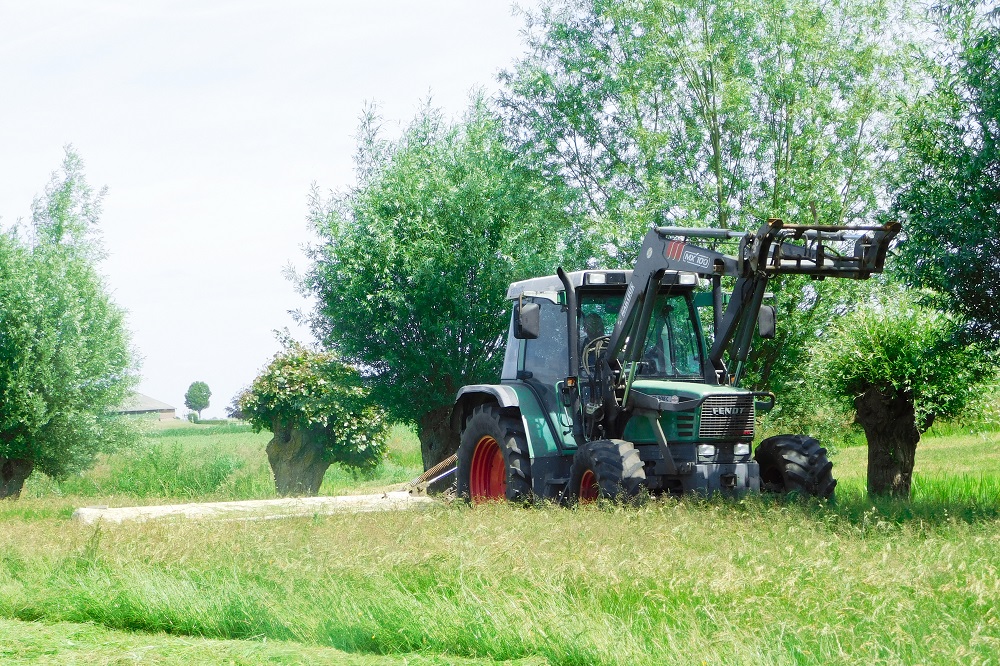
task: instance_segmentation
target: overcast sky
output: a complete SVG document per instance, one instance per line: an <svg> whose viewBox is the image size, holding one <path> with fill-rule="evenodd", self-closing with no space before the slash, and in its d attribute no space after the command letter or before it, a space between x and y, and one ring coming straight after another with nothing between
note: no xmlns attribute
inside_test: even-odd
<svg viewBox="0 0 1000 666"><path fill-rule="evenodd" d="M192 380L206 381L212 391L211 407L202 415L217 416L279 348L271 331L288 326L299 339L310 339L307 331L295 328L287 312L307 305L282 274L285 266L307 267L302 246L311 240L305 218L310 184L326 189L345 189L352 181L353 139L364 104L378 102L391 129L407 124L427 96L450 116L460 117L474 88L496 91L496 74L522 53L521 22L508 0L445 0L121 1L49 2L0 3L0 226L30 218L31 203L63 160L63 147L71 143L84 161L87 179L94 188L109 187L100 224L109 258L101 265L115 301L126 309L134 344L143 360L140 391L185 411L182 398Z"/></svg>

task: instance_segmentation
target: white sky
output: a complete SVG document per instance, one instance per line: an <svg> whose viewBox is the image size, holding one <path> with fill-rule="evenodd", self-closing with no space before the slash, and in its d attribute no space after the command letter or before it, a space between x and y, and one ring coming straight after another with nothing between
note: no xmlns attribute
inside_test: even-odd
<svg viewBox="0 0 1000 666"><path fill-rule="evenodd" d="M213 392L206 416L217 416L279 348L271 331L288 326L299 339L310 339L307 331L295 328L287 312L307 305L281 273L286 265L308 266L301 246L311 240L305 218L310 184L315 181L325 190L346 188L353 180L354 134L365 102L378 102L390 127L406 125L427 97L451 116L460 116L474 87L496 90L496 74L520 56L522 18L512 15L511 0L314 0L17 2L0 0L0 226L30 218L30 204L62 162L64 145L72 144L84 161L86 177L94 189L109 186L100 227L109 257L101 267L117 303L126 309L134 344L143 360L140 391L185 411L183 396L192 380L206 381Z"/></svg>

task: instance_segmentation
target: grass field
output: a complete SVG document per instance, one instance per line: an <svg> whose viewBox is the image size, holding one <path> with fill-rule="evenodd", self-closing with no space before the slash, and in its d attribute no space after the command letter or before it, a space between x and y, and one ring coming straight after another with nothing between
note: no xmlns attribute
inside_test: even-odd
<svg viewBox="0 0 1000 666"><path fill-rule="evenodd" d="M21 501L0 504L0 663L467 664L513 663L530 664L998 664L1000 636L1000 434L927 438L918 449L913 501L870 503L863 495L865 448L842 448L834 457L840 485L835 503L669 499L631 508L588 506L582 508L440 505L419 512L343 515L256 522L165 522L93 528L68 521L73 506L272 496L263 450L267 435L196 429L153 433L142 450L110 457L92 472L59 484L32 478ZM390 461L375 479L358 479L332 469L323 492L384 486L420 472L412 434L395 430Z"/></svg>

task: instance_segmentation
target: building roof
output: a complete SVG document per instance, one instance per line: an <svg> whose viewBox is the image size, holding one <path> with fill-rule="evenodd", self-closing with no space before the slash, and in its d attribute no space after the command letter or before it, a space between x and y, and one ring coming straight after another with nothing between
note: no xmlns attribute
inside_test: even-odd
<svg viewBox="0 0 1000 666"><path fill-rule="evenodd" d="M135 391L132 395L125 399L123 403L116 411L120 413L133 413L150 412L175 411L176 408L168 404Z"/></svg>

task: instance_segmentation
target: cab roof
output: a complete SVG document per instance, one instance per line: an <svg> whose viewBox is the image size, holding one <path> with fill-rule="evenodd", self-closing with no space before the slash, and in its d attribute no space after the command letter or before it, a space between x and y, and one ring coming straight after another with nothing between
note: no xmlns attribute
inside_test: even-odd
<svg viewBox="0 0 1000 666"><path fill-rule="evenodd" d="M589 286L602 286L627 285L633 274L633 270L587 270L566 273L574 287ZM557 275L550 275L514 282L509 286L506 299L516 299L523 294L562 292L564 288L563 284ZM693 286L698 285L698 277L696 273L690 272L667 271L663 280L663 284L683 284Z"/></svg>

